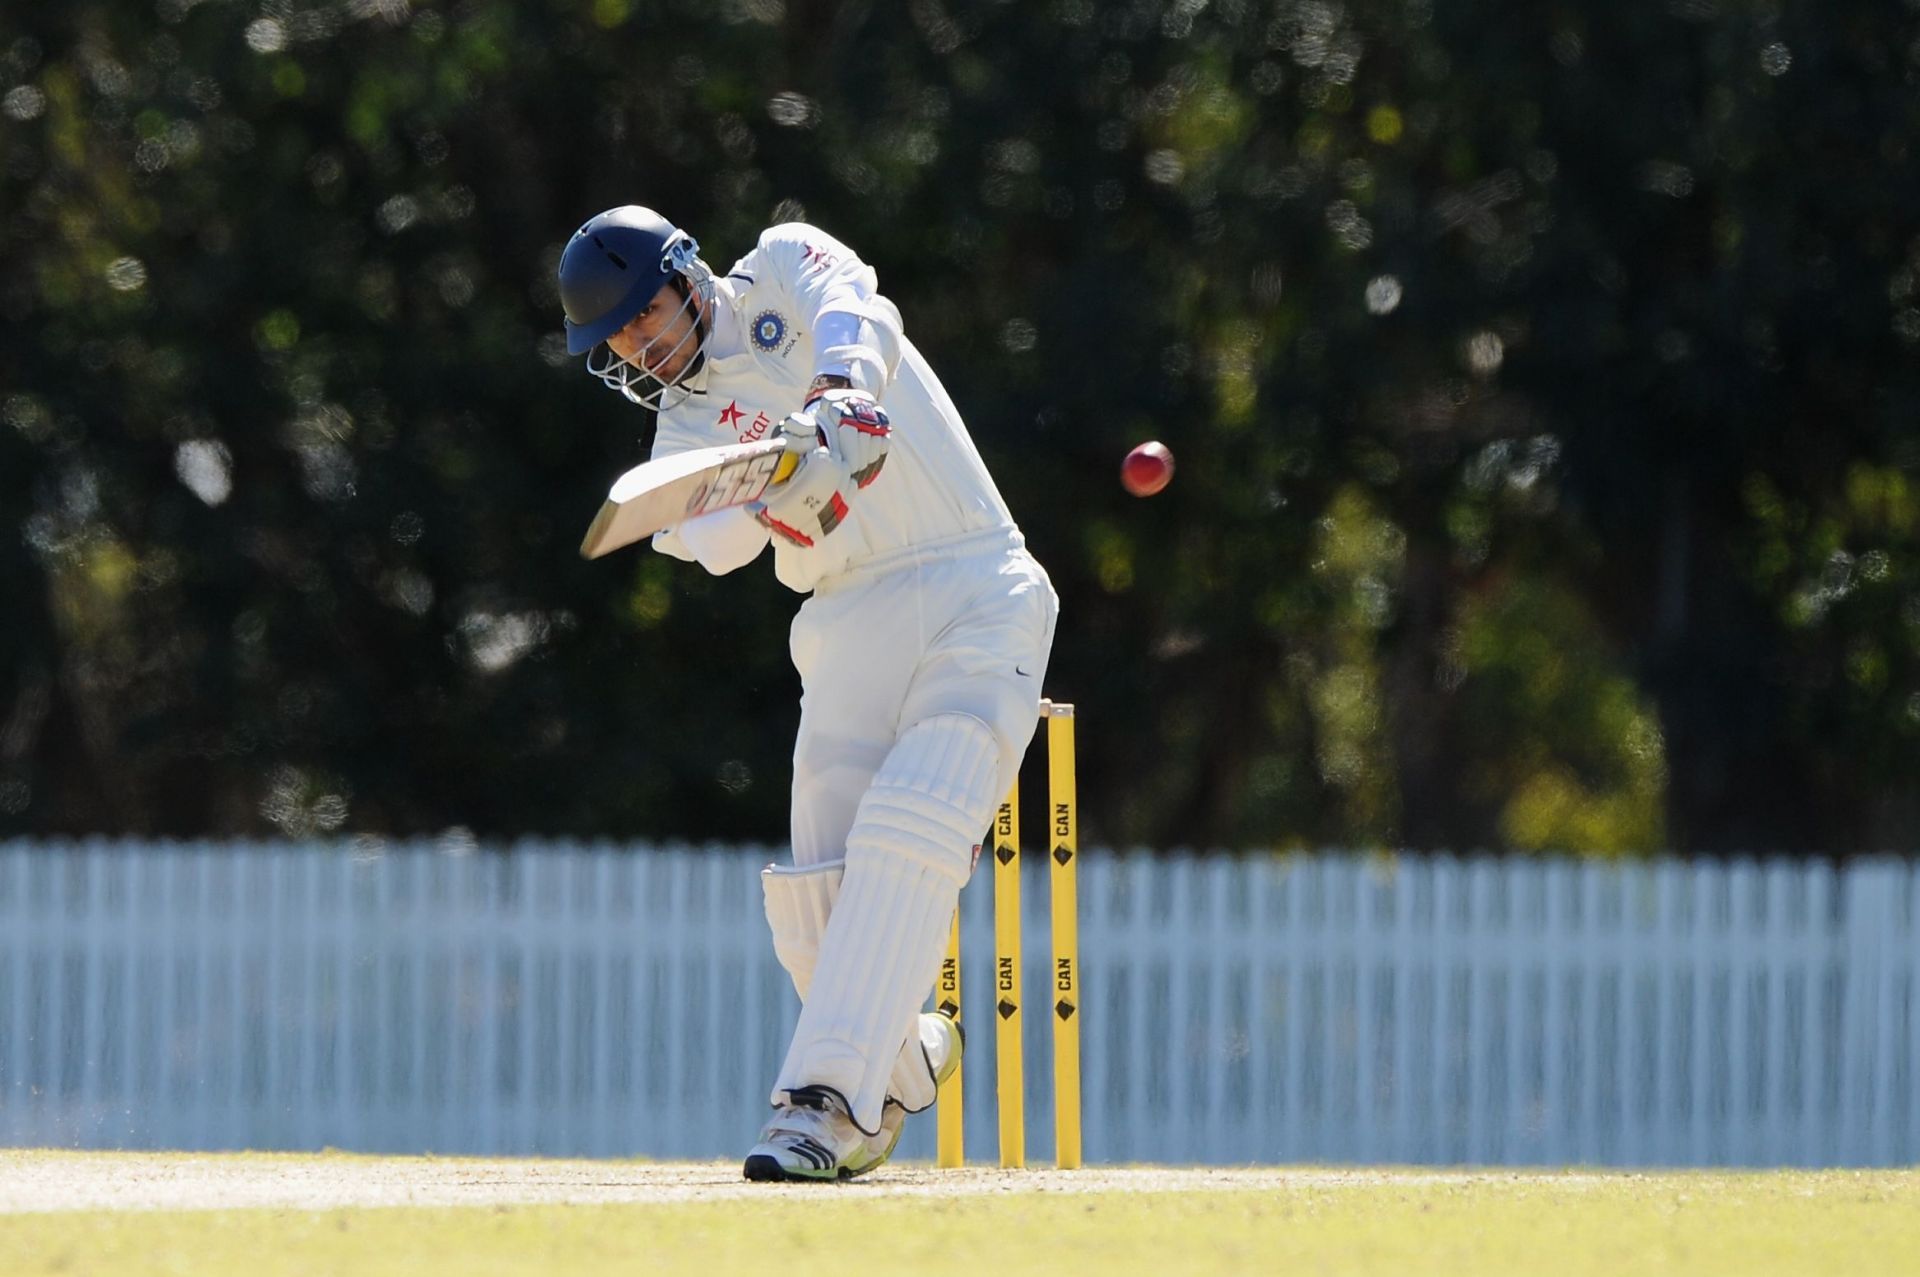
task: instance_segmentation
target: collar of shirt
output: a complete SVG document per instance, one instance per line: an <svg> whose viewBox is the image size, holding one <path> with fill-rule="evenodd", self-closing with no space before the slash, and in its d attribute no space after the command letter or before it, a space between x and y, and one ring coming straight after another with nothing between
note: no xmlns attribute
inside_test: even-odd
<svg viewBox="0 0 1920 1277"><path fill-rule="evenodd" d="M750 362L751 352L747 350L745 335L739 316L738 290L742 281L716 276L712 303L708 307L709 327L702 344L701 367L684 383L694 395L703 396L708 393L715 367L738 366L742 361Z"/></svg>
<svg viewBox="0 0 1920 1277"><path fill-rule="evenodd" d="M739 294L747 282L729 277L716 278L706 352L708 358L719 361L750 353L740 315Z"/></svg>

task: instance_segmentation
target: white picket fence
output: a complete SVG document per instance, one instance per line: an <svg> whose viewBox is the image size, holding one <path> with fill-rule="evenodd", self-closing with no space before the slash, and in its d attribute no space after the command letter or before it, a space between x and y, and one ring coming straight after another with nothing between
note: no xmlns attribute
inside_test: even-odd
<svg viewBox="0 0 1920 1277"><path fill-rule="evenodd" d="M1629 865L1412 857L1185 858L1087 852L1081 874L1085 1146L1089 1162L1710 1165L1893 1165L1920 1162L1920 870L1910 861ZM206 845L0 843L0 1144L124 1148L245 1148L676 1157L738 1156L756 1129L797 1003L765 940L756 873L766 850L524 843L484 851L420 844ZM983 873L965 894L968 1154L994 1159L990 885ZM1051 1033L1043 1002L1050 967L1044 860L1030 852L1025 888L1029 1155L1036 1165L1051 1156ZM902 1156L931 1157L932 1122L910 1122Z"/></svg>

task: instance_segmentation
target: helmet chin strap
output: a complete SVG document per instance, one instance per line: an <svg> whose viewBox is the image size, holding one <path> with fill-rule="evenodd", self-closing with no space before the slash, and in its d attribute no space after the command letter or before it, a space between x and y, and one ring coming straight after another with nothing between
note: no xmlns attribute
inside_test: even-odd
<svg viewBox="0 0 1920 1277"><path fill-rule="evenodd" d="M668 332L691 307L695 317L683 335L663 353L658 362L671 363L691 341L695 344L684 368L670 381L664 381L645 370L646 358L666 336L664 332L634 354L633 361L622 358L604 341L588 353L587 371L632 402L659 412L671 408L704 388L706 367L704 346L710 328L715 289L714 277L704 263L690 254L673 262L690 284L682 305L668 325Z"/></svg>

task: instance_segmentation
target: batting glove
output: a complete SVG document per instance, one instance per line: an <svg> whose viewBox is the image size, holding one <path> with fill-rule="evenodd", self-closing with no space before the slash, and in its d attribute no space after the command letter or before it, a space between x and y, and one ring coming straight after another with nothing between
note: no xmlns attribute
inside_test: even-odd
<svg viewBox="0 0 1920 1277"><path fill-rule="evenodd" d="M849 485L844 465L821 439L819 425L809 412L790 413L776 428L777 433L816 440L815 446L802 454L798 468L788 479L767 491L763 499L750 507L755 518L778 537L801 548L810 547L839 527L848 512L842 489Z"/></svg>
<svg viewBox="0 0 1920 1277"><path fill-rule="evenodd" d="M874 482L884 466L890 448L891 420L870 393L857 389L839 388L827 390L810 400L806 410L815 420L828 449L832 452L855 488L862 489Z"/></svg>

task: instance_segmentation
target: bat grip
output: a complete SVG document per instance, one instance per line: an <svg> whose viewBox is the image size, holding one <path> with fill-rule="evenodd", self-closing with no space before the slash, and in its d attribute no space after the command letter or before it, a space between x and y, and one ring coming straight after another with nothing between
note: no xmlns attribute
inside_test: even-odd
<svg viewBox="0 0 1920 1277"><path fill-rule="evenodd" d="M786 430L786 423L782 423L786 451L778 460L770 485L781 484L792 478L806 456L817 449L826 445L824 433L816 424L811 434ZM803 412L792 415L812 420L810 414Z"/></svg>

